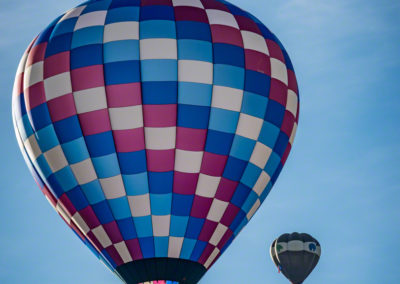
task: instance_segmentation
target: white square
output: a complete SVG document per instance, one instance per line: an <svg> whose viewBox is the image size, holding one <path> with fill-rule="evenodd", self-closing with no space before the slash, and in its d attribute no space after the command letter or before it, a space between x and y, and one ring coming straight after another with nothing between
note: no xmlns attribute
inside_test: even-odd
<svg viewBox="0 0 400 284"><path fill-rule="evenodd" d="M262 171L256 183L253 188L253 191L259 196L260 196L266 187L270 180L271 179L269 175L264 171Z"/></svg>
<svg viewBox="0 0 400 284"><path fill-rule="evenodd" d="M171 258L179 258L182 246L184 239L183 237L169 237L168 252L168 257Z"/></svg>
<svg viewBox="0 0 400 284"><path fill-rule="evenodd" d="M114 130L120 130L133 129L143 127L143 117L142 104L137 106L133 106L113 108L109 108L110 119L112 128Z"/></svg>
<svg viewBox="0 0 400 284"><path fill-rule="evenodd" d="M126 196L126 194L121 174L116 176L112 177L103 179L99 179L102 189L106 198L108 199L112 199L119 198L125 196Z"/></svg>
<svg viewBox="0 0 400 284"><path fill-rule="evenodd" d="M271 78L274 78L281 81L282 82L286 85L288 85L288 77L286 65L281 61L277 59L273 58L272 57L270 61L271 63Z"/></svg>
<svg viewBox="0 0 400 284"><path fill-rule="evenodd" d="M99 226L91 230L97 239L104 248L106 248L112 245L112 243L109 237L105 231L102 225Z"/></svg>
<svg viewBox="0 0 400 284"><path fill-rule="evenodd" d="M253 216L259 207L260 207L261 203L259 199L258 198L250 210L247 214L246 216L247 220L250 220Z"/></svg>
<svg viewBox="0 0 400 284"><path fill-rule="evenodd" d="M176 148L175 157L175 171L177 171L187 173L196 173L200 172L201 164L202 164L203 152L201 151L188 151L177 149Z"/></svg>
<svg viewBox="0 0 400 284"><path fill-rule="evenodd" d="M220 241L224 235L228 228L224 225L220 223L219 223L214 232L211 238L210 239L209 243L215 246L217 246Z"/></svg>
<svg viewBox="0 0 400 284"><path fill-rule="evenodd" d="M92 163L91 159L87 159L85 160L75 164L70 165L72 171L73 171L74 175L78 182L78 184L82 185L90 182L98 178L97 177L97 176Z"/></svg>
<svg viewBox="0 0 400 284"><path fill-rule="evenodd" d="M104 36L103 41L104 43L113 41L126 40L138 40L139 38L139 23L137 22L132 21L129 21L125 22L119 22L105 25L104 32Z"/></svg>
<svg viewBox="0 0 400 284"><path fill-rule="evenodd" d="M287 94L287 98L286 109L292 113L295 118L296 118L298 105L298 97L296 93L289 89Z"/></svg>
<svg viewBox="0 0 400 284"><path fill-rule="evenodd" d="M66 94L72 93L72 90L70 74L69 72L65 72L45 79L44 82L45 94L47 102L48 101L55 98L62 96Z"/></svg>
<svg viewBox="0 0 400 284"><path fill-rule="evenodd" d="M295 122L293 127L291 135L289 141L291 145L293 145L294 139L296 135L297 127L298 126L296 122Z"/></svg>
<svg viewBox="0 0 400 284"><path fill-rule="evenodd" d="M86 8L86 5L78 7L77 7L70 10L66 12L62 18L57 22L60 23L65 20L71 18L79 17L84 9Z"/></svg>
<svg viewBox="0 0 400 284"><path fill-rule="evenodd" d="M75 26L74 31L87 27L94 26L103 26L105 22L107 11L94 11L96 12L91 12L86 14L80 15L77 21Z"/></svg>
<svg viewBox="0 0 400 284"><path fill-rule="evenodd" d="M219 253L220 251L216 246L215 248L208 259L207 260L204 264L205 268L208 269L209 267L213 262Z"/></svg>
<svg viewBox="0 0 400 284"><path fill-rule="evenodd" d="M133 217L141 217L151 215L149 194L145 194L145 195L132 196L128 196L128 201L130 206L131 212Z"/></svg>
<svg viewBox="0 0 400 284"><path fill-rule="evenodd" d="M24 72L24 89L26 89L31 86L39 82L43 81L43 61L40 61L26 68Z"/></svg>
<svg viewBox="0 0 400 284"><path fill-rule="evenodd" d="M212 25L222 25L234 27L234 28L239 29L239 27L236 21L236 20L232 14L224 11L213 9L207 9L206 12L209 20L209 24Z"/></svg>
<svg viewBox="0 0 400 284"><path fill-rule="evenodd" d="M60 202L57 202L56 206L55 208L58 213L62 216L65 221L69 224L71 223L71 219L69 215L66 211L63 206Z"/></svg>
<svg viewBox="0 0 400 284"><path fill-rule="evenodd" d="M168 236L169 234L170 222L171 216L169 215L158 216L156 215L152 215L153 235L156 237Z"/></svg>
<svg viewBox="0 0 400 284"><path fill-rule="evenodd" d="M240 115L236 133L237 134L242 136L253 140L257 140L262 127L263 121L262 119L242 113Z"/></svg>
<svg viewBox="0 0 400 284"><path fill-rule="evenodd" d="M214 85L213 87L212 102L212 107L214 107L239 112L241 109L242 102L243 96L243 90L227 87Z"/></svg>
<svg viewBox="0 0 400 284"><path fill-rule="evenodd" d="M80 212L76 212L71 218L75 224L80 230L82 233L86 235L90 230L90 229L79 213Z"/></svg>
<svg viewBox="0 0 400 284"><path fill-rule="evenodd" d="M73 93L74 95L75 102L77 113L79 114L93 111L107 108L107 104L105 88L103 86L75 92Z"/></svg>
<svg viewBox="0 0 400 284"><path fill-rule="evenodd" d="M140 60L153 59L177 59L177 43L176 39L158 38L151 39L144 39L140 40Z"/></svg>
<svg viewBox="0 0 400 284"><path fill-rule="evenodd" d="M119 254L124 263L127 263L132 261L132 258L128 249L124 241L121 242L114 245L115 248Z"/></svg>
<svg viewBox="0 0 400 284"><path fill-rule="evenodd" d="M66 159L63 151L60 145L57 146L44 153L44 155L46 159L48 164L53 172L56 172L68 165L68 163Z"/></svg>
<svg viewBox="0 0 400 284"><path fill-rule="evenodd" d="M200 173L198 182L196 190L196 195L198 195L204 197L213 198L215 195L219 184L221 179L221 177L216 177L207 175Z"/></svg>
<svg viewBox="0 0 400 284"><path fill-rule="evenodd" d="M257 142L253 150L253 152L249 161L263 170L272 152L272 149L263 144L259 142Z"/></svg>
<svg viewBox="0 0 400 284"><path fill-rule="evenodd" d="M172 0L173 4L173 6L184 6L195 7L203 9L204 8L200 0Z"/></svg>
<svg viewBox="0 0 400 284"><path fill-rule="evenodd" d="M246 49L253 50L260 52L264 54L269 55L269 51L265 40L262 36L253 32L247 31L241 31L242 36L245 50Z"/></svg>
<svg viewBox="0 0 400 284"><path fill-rule="evenodd" d="M165 127L161 128L149 127L145 127L145 137L146 149L155 150L163 150L174 149L175 147L176 127Z"/></svg>
<svg viewBox="0 0 400 284"><path fill-rule="evenodd" d="M36 160L42 153L40 148L38 144L34 133L29 138L24 141L24 148L26 149L27 153L31 160Z"/></svg>
<svg viewBox="0 0 400 284"><path fill-rule="evenodd" d="M200 61L192 60L178 60L178 82L190 82L208 84L213 84L213 64L209 62Z"/></svg>
<svg viewBox="0 0 400 284"><path fill-rule="evenodd" d="M214 199L211 206L207 216L207 219L215 222L220 222L221 219L229 203L216 199Z"/></svg>

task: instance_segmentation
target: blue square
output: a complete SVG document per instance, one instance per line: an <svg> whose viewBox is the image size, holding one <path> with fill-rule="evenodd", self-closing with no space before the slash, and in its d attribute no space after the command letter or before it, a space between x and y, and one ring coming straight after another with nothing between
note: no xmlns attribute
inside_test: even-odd
<svg viewBox="0 0 400 284"><path fill-rule="evenodd" d="M243 204L247 198L247 197L251 191L251 188L248 187L241 183L239 183L237 187L231 200L231 203L240 208Z"/></svg>
<svg viewBox="0 0 400 284"><path fill-rule="evenodd" d="M58 200L64 193L64 190L61 185L54 173L48 177L46 178L48 185L49 183L49 188L53 195L57 197Z"/></svg>
<svg viewBox="0 0 400 284"><path fill-rule="evenodd" d="M117 221L118 220L124 219L132 216L131 212L127 197L125 196L122 197L113 199L108 199L108 202L114 217Z"/></svg>
<svg viewBox="0 0 400 284"><path fill-rule="evenodd" d="M129 240L137 238L137 236L133 220L134 219L130 217L125 219L119 220L116 221L118 225L119 229L124 240Z"/></svg>
<svg viewBox="0 0 400 284"><path fill-rule="evenodd" d="M154 237L155 252L155 256L158 257L168 257L168 253L169 237Z"/></svg>
<svg viewBox="0 0 400 284"><path fill-rule="evenodd" d="M54 130L53 125L49 125L45 127L36 132L35 136L37 141L40 148L43 153L59 145L58 139Z"/></svg>
<svg viewBox="0 0 400 284"><path fill-rule="evenodd" d="M283 166L280 162L272 177L271 178L271 182L273 185L276 181L278 177L282 170Z"/></svg>
<svg viewBox="0 0 400 284"><path fill-rule="evenodd" d="M270 89L270 77L262 73L251 70L246 70L245 91L247 91L261 95L265 97L268 97Z"/></svg>
<svg viewBox="0 0 400 284"><path fill-rule="evenodd" d="M103 49L102 44L91 44L72 49L70 52L70 61L71 67L70 65L71 70L84 67L95 65L99 65L103 64Z"/></svg>
<svg viewBox="0 0 400 284"><path fill-rule="evenodd" d="M266 97L260 96L260 95L248 92L244 92L244 94L242 102L241 112L263 119L267 108L268 100Z"/></svg>
<svg viewBox="0 0 400 284"><path fill-rule="evenodd" d="M36 46L42 43L48 42L52 32L55 26L62 17L62 15L55 19L40 33L35 41L33 46Z"/></svg>
<svg viewBox="0 0 400 284"><path fill-rule="evenodd" d="M128 196L132 196L141 195L149 193L148 180L147 172L143 172L143 173L128 175L122 175L123 180L125 187L126 193Z"/></svg>
<svg viewBox="0 0 400 284"><path fill-rule="evenodd" d="M140 64L138 60L132 60L128 61L123 61L107 63L104 64L105 84L108 85L120 84L140 82Z"/></svg>
<svg viewBox="0 0 400 284"><path fill-rule="evenodd" d="M111 131L101 133L92 135L85 136L85 140L87 145L87 147L91 157L96 157L108 155L112 153L115 153L115 148L114 143L113 136Z"/></svg>
<svg viewBox="0 0 400 284"><path fill-rule="evenodd" d="M185 238L183 242L180 254L180 258L185 259L190 259L190 257L192 253L194 246L196 245L197 239L193 239Z"/></svg>
<svg viewBox="0 0 400 284"><path fill-rule="evenodd" d="M48 163L43 154L37 157L37 158L33 163L36 169L40 169L39 170L43 175L46 179L47 178L53 173L51 169L48 164Z"/></svg>
<svg viewBox="0 0 400 284"><path fill-rule="evenodd" d="M289 141L289 137L284 132L280 132L280 133L276 142L274 149L273 149L278 155L282 157L287 147Z"/></svg>
<svg viewBox="0 0 400 284"><path fill-rule="evenodd" d="M104 26L90 26L92 27L87 27L74 31L70 48L73 49L82 46L93 44L103 44L103 38Z"/></svg>
<svg viewBox="0 0 400 284"><path fill-rule="evenodd" d="M95 169L98 176L98 178L107 178L115 176L120 174L120 171L117 157L115 153L105 156L104 156L92 158L92 161Z"/></svg>
<svg viewBox="0 0 400 284"><path fill-rule="evenodd" d="M28 116L26 114L21 117L21 116L16 119L17 128L19 133L22 140L23 141L24 141L34 133L29 120Z"/></svg>
<svg viewBox="0 0 400 284"><path fill-rule="evenodd" d="M140 60L139 41L137 40L121 40L117 41L108 42L104 44L104 63L116 62L121 61L136 61ZM140 72L140 69L138 67L137 72ZM123 74L122 70L119 72Z"/></svg>
<svg viewBox="0 0 400 284"><path fill-rule="evenodd" d="M242 211L244 210L240 210L233 221L229 227L234 233L238 227L243 220L244 218L245 220L246 214Z"/></svg>
<svg viewBox="0 0 400 284"><path fill-rule="evenodd" d="M159 38L170 38L175 39L176 37L175 21L163 20L149 20L147 21L142 21L140 22L139 31L139 35L140 39Z"/></svg>
<svg viewBox="0 0 400 284"><path fill-rule="evenodd" d="M86 184L80 186L87 199L90 204L95 204L105 200L105 197L100 184L98 180L97 179L90 182Z"/></svg>
<svg viewBox="0 0 400 284"><path fill-rule="evenodd" d="M152 215L156 215L160 216L165 215L170 215L171 213L172 193L166 194L156 194L150 193L150 197L151 213Z"/></svg>
<svg viewBox="0 0 400 284"><path fill-rule="evenodd" d="M95 213L101 224L106 224L111 222L114 221L114 218L108 204L106 200L105 200L98 203L92 205L92 208Z"/></svg>
<svg viewBox="0 0 400 284"><path fill-rule="evenodd" d="M80 187L78 186L74 188L66 193L68 197L76 209L77 210L79 211L87 207L89 204L87 200Z"/></svg>
<svg viewBox="0 0 400 284"><path fill-rule="evenodd" d="M216 108L211 108L209 125L209 129L215 130L228 133L235 133L237 126L239 118L239 112Z"/></svg>
<svg viewBox="0 0 400 284"><path fill-rule="evenodd" d="M61 35L53 37L48 43L46 47L45 55L45 59L51 56L62 52L69 51L71 48L72 37L73 33L66 33Z"/></svg>
<svg viewBox="0 0 400 284"><path fill-rule="evenodd" d="M143 82L171 81L178 81L178 65L177 60L173 59L149 59L140 61L141 67L141 79Z"/></svg>
<svg viewBox="0 0 400 284"><path fill-rule="evenodd" d="M262 170L258 167L255 165L249 162L245 170L241 179L241 183L242 183L250 188L253 188L258 179L260 175Z"/></svg>
<svg viewBox="0 0 400 284"><path fill-rule="evenodd" d="M212 41L211 32L209 24L193 21L177 21L176 23L177 39L194 39L211 42Z"/></svg>
<svg viewBox="0 0 400 284"><path fill-rule="evenodd" d="M205 151L208 152L221 155L228 155L230 151L232 144L235 135L231 133L227 133L218 131L215 131L211 129L209 129L207 133L207 138L205 147Z"/></svg>
<svg viewBox="0 0 400 284"><path fill-rule="evenodd" d="M174 8L171 6L157 5L153 5L155 6L142 6L140 12L140 21L153 20L168 20L173 21L175 20L174 13Z"/></svg>
<svg viewBox="0 0 400 284"><path fill-rule="evenodd" d="M186 232L186 229L189 217L185 216L179 216L171 215L170 231L170 235L176 237L184 237Z"/></svg>
<svg viewBox="0 0 400 284"><path fill-rule="evenodd" d="M148 172L149 183L150 193L161 194L172 193L173 183L173 171L169 171L171 172Z"/></svg>
<svg viewBox="0 0 400 284"><path fill-rule="evenodd" d="M108 10L113 9L121 7L125 7L122 9L127 9L132 8L129 6L139 6L140 8L141 2L140 0L120 0L118 1L112 1L110 6Z"/></svg>
<svg viewBox="0 0 400 284"><path fill-rule="evenodd" d="M130 2L133 3L128 5L134 6L132 7L123 7L117 8L118 5L123 5L126 3L121 3L121 1L113 1L111 5L109 10L108 10L105 22L106 25L112 23L130 21L139 21L140 7L134 7L135 5L138 0L134 1L129 0L125 0Z"/></svg>
<svg viewBox="0 0 400 284"><path fill-rule="evenodd" d="M248 163L249 162L245 161L229 156L224 170L223 177L224 177L233 181L239 181Z"/></svg>
<svg viewBox="0 0 400 284"><path fill-rule="evenodd" d="M272 152L269 158L264 170L272 177L275 171L280 163L281 159L281 157L274 152Z"/></svg>
<svg viewBox="0 0 400 284"><path fill-rule="evenodd" d="M248 161L250 158L254 149L256 143L257 142L253 140L239 135L236 135L234 138L230 154L230 156L243 160Z"/></svg>
<svg viewBox="0 0 400 284"><path fill-rule="evenodd" d="M178 82L178 103L181 104L192 105L205 106L209 107L211 105L212 97L212 92L213 86L209 84L196 83L190 82Z"/></svg>
<svg viewBox="0 0 400 284"><path fill-rule="evenodd" d="M260 201L261 203L265 200L272 188L272 184L273 183L269 182L266 187L263 191L260 196Z"/></svg>
<svg viewBox="0 0 400 284"><path fill-rule="evenodd" d="M139 242L141 249L143 258L151 258L155 256L154 245L154 238L150 236L148 237L140 237L139 235Z"/></svg>
<svg viewBox="0 0 400 284"><path fill-rule="evenodd" d="M233 45L222 43L214 43L213 48L214 64L223 64L236 66L244 68L245 62L244 51L242 47L240 47ZM247 77L246 80L247 82Z"/></svg>
<svg viewBox="0 0 400 284"><path fill-rule="evenodd" d="M51 39L57 36L68 33L72 33L74 30L76 23L78 19L79 18L76 17L72 18L66 19L56 25L52 31L50 38Z"/></svg>
<svg viewBox="0 0 400 284"><path fill-rule="evenodd" d="M83 137L81 137L77 139L61 145L62 148L65 156L69 164L74 164L80 162L89 158L89 154L87 150L86 144Z"/></svg>
<svg viewBox="0 0 400 284"><path fill-rule="evenodd" d="M70 167L67 166L57 172L54 173L54 175L57 180L61 186L64 192L66 192L72 189L78 185L75 177L70 168Z"/></svg>
<svg viewBox="0 0 400 284"><path fill-rule="evenodd" d="M191 211L194 196L192 195L185 195L173 193L172 202L172 214L178 216L189 216Z"/></svg>
<svg viewBox="0 0 400 284"><path fill-rule="evenodd" d="M210 111L210 107L202 106L198 106L188 105L178 104L178 113L177 126L182 127L200 129L208 129Z"/></svg>
<svg viewBox="0 0 400 284"><path fill-rule="evenodd" d="M105 249L104 248L101 252L101 258L107 260L103 262L106 263L106 266L109 267L111 266L111 271L113 271L117 266L117 264L115 262Z"/></svg>
<svg viewBox="0 0 400 284"><path fill-rule="evenodd" d="M257 200L258 199L258 195L253 191L251 191L247 199L244 203L242 207L242 210L247 214L251 209Z"/></svg>
<svg viewBox="0 0 400 284"><path fill-rule="evenodd" d="M279 103L273 100L269 100L268 103L267 110L265 116L265 121L271 122L279 128L281 127L283 120L285 112L285 107Z"/></svg>
<svg viewBox="0 0 400 284"><path fill-rule="evenodd" d="M189 220L186 232L185 237L195 239L197 239L200 233L204 223L204 219L202 219L194 217L189 217Z"/></svg>
<svg viewBox="0 0 400 284"><path fill-rule="evenodd" d="M77 115L75 115L59 121L58 121L53 124L60 143L66 143L79 138L83 136L79 121Z"/></svg>
<svg viewBox="0 0 400 284"><path fill-rule="evenodd" d="M273 149L275 145L277 139L280 132L280 129L276 126L270 122L264 121L263 124L258 140L270 148Z"/></svg>
<svg viewBox="0 0 400 284"><path fill-rule="evenodd" d="M32 109L31 109L30 113L32 118L31 120L34 131L37 131L43 128L52 123L49 113L48 108L46 103L44 103L40 105Z"/></svg>
<svg viewBox="0 0 400 284"><path fill-rule="evenodd" d="M178 56L180 60L195 60L207 62L213 62L213 54L212 43L208 41L201 40L183 39L179 39L177 43L178 45L178 52L179 50Z"/></svg>
<svg viewBox="0 0 400 284"><path fill-rule="evenodd" d="M174 81L164 82L141 82L142 90L142 96L143 104L176 104L177 102L178 87L178 83L175 79Z"/></svg>
<svg viewBox="0 0 400 284"><path fill-rule="evenodd" d="M203 252L207 245L207 243L203 241L198 240L196 243L196 244L190 257L190 260L194 261L198 261L198 260Z"/></svg>
<svg viewBox="0 0 400 284"><path fill-rule="evenodd" d="M142 173L147 171L146 157L146 153L144 149L140 151L132 152L125 152L117 153L121 172L122 174L126 175Z"/></svg>
<svg viewBox="0 0 400 284"><path fill-rule="evenodd" d="M139 238L148 237L153 237L152 222L151 216L144 216L142 217L135 217L133 218L136 230L137 233Z"/></svg>
<svg viewBox="0 0 400 284"><path fill-rule="evenodd" d="M234 88L241 90L244 88L245 70L241 67L223 64L214 64L214 77L213 79L214 85L224 86Z"/></svg>
<svg viewBox="0 0 400 284"><path fill-rule="evenodd" d="M101 1L90 1L81 14L84 14L92 12L97 11L107 10L109 8L110 4L113 1L109 0L103 0Z"/></svg>

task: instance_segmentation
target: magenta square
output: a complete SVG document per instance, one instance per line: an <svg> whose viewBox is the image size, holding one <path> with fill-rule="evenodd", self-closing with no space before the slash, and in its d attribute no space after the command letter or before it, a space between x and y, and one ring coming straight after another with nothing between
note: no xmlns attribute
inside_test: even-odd
<svg viewBox="0 0 400 284"><path fill-rule="evenodd" d="M175 149L163 150L152 150L146 149L147 165L147 167L148 171L155 172L165 172L172 171L174 170L175 154Z"/></svg>
<svg viewBox="0 0 400 284"><path fill-rule="evenodd" d="M216 247L208 243L206 247L203 251L198 261L199 263L204 264L208 259L211 254L215 248ZM207 239L206 241L208 241Z"/></svg>
<svg viewBox="0 0 400 284"><path fill-rule="evenodd" d="M120 153L132 152L139 151L145 149L144 133L144 129L142 128L135 128L137 129L117 130L113 130L113 135L116 148L116 151Z"/></svg>
<svg viewBox="0 0 400 284"><path fill-rule="evenodd" d="M205 219L207 215L213 200L212 198L208 198L196 195L195 195L192 206L191 214L190 214L192 217L201 218Z"/></svg>
<svg viewBox="0 0 400 284"><path fill-rule="evenodd" d="M198 240L204 241L207 242L211 239L212 235L214 232L218 224L219 223L209 220L205 220L205 223L204 223L200 234L198 238Z"/></svg>
<svg viewBox="0 0 400 284"><path fill-rule="evenodd" d="M224 155L221 155L208 152L204 152L201 168L201 173L206 174L212 176L222 176L226 163L228 156Z"/></svg>
<svg viewBox="0 0 400 284"><path fill-rule="evenodd" d="M58 201L69 217L72 217L77 211L75 207L70 200L66 194L64 193L59 199Z"/></svg>
<svg viewBox="0 0 400 284"><path fill-rule="evenodd" d="M193 21L207 23L208 25L208 19L207 15L204 10L196 7L182 6L178 6L174 8L175 10L175 20L178 21Z"/></svg>
<svg viewBox="0 0 400 284"><path fill-rule="evenodd" d="M230 13L229 9L222 3L218 1L214 0L209 0L207 1L202 1L202 3L205 9L212 9L224 11Z"/></svg>
<svg viewBox="0 0 400 284"><path fill-rule="evenodd" d="M231 199L235 191L238 184L238 182L236 181L232 181L223 177L222 177L216 192L215 198L220 199L218 200L229 202Z"/></svg>
<svg viewBox="0 0 400 284"><path fill-rule="evenodd" d="M76 111L74 99L72 93L69 94L53 99L47 102L47 104L52 121L55 122L72 116L76 114Z"/></svg>
<svg viewBox="0 0 400 284"><path fill-rule="evenodd" d="M94 235L92 231L89 231L86 235L87 238L96 249L99 253L100 252L103 250L103 246L101 244L97 239L95 235Z"/></svg>
<svg viewBox="0 0 400 284"><path fill-rule="evenodd" d="M82 131L85 136L96 134L108 131L112 130L111 129L110 121L108 111L107 109L102 109L94 111L90 112L84 113L78 115L81 126Z"/></svg>
<svg viewBox="0 0 400 284"><path fill-rule="evenodd" d="M68 72L70 69L70 53L69 51L65 51L51 56L45 59L44 60L44 79L63 73Z"/></svg>
<svg viewBox="0 0 400 284"><path fill-rule="evenodd" d="M120 256L118 252L114 246L110 246L105 249L109 255L113 260L116 264L118 266L119 266L125 263L124 262Z"/></svg>
<svg viewBox="0 0 400 284"><path fill-rule="evenodd" d="M239 30L235 28L229 26L221 25L211 25L212 39L214 44L215 43L225 43L235 45L243 48L243 41L242 36Z"/></svg>
<svg viewBox="0 0 400 284"><path fill-rule="evenodd" d="M90 229L93 229L99 226L100 224L99 220L98 219L91 206L88 206L83 209L79 211L79 215L80 214L82 218Z"/></svg>
<svg viewBox="0 0 400 284"><path fill-rule="evenodd" d="M140 105L142 104L141 95L141 83L129 83L127 84L107 85L106 88L107 99L108 107L111 108L130 106Z"/></svg>
<svg viewBox="0 0 400 284"><path fill-rule="evenodd" d="M187 195L191 195L195 194L196 189L199 176L199 174L197 173L185 173L177 171L174 171L173 190L174 193L184 194Z"/></svg>
<svg viewBox="0 0 400 284"><path fill-rule="evenodd" d="M141 6L147 6L158 5L173 6L171 0L142 0L141 2Z"/></svg>
<svg viewBox="0 0 400 284"><path fill-rule="evenodd" d="M177 134L176 143L176 148L178 149L190 151L203 151L205 144L207 134L207 130L205 129L196 129L180 127L177 127L177 129L176 136Z"/></svg>
<svg viewBox="0 0 400 284"><path fill-rule="evenodd" d="M71 77L72 87L73 91L78 91L97 87L104 86L103 65L95 65L72 70L70 71Z"/></svg>
<svg viewBox="0 0 400 284"><path fill-rule="evenodd" d="M283 62L285 62L284 56L282 51L278 44L276 42L269 39L266 39L266 42L269 52L271 58L275 58Z"/></svg>
<svg viewBox="0 0 400 284"><path fill-rule="evenodd" d="M177 104L168 104L166 105L143 105L143 111L144 127L170 127L176 125L177 109Z"/></svg>
<svg viewBox="0 0 400 284"><path fill-rule="evenodd" d="M286 149L285 150L285 151L282 156L281 161L282 166L284 166L288 157L289 154L291 150L291 146L290 141L287 145Z"/></svg>
<svg viewBox="0 0 400 284"><path fill-rule="evenodd" d="M297 95L298 93L298 87L296 77L294 71L288 69L288 88L295 92Z"/></svg>
<svg viewBox="0 0 400 284"><path fill-rule="evenodd" d="M271 76L271 66L270 59L268 56L263 53L253 50L245 49L245 65L246 69L255 71Z"/></svg>
<svg viewBox="0 0 400 284"><path fill-rule="evenodd" d="M221 239L217 246L220 250L221 250L232 235L233 234L232 230L228 228L227 230Z"/></svg>
<svg viewBox="0 0 400 284"><path fill-rule="evenodd" d="M27 110L30 110L40 105L46 101L44 86L43 80L31 86L27 89L25 90L24 95Z"/></svg>
<svg viewBox="0 0 400 284"><path fill-rule="evenodd" d="M262 36L260 30L255 22L251 19L245 16L237 15L235 15L235 18L239 26L240 30L250 31L260 35Z"/></svg>
<svg viewBox="0 0 400 284"><path fill-rule="evenodd" d="M103 224L103 227L110 239L113 244L119 243L119 242L123 241L123 238L121 234L120 233L119 228L115 220L111 222L106 224Z"/></svg>
<svg viewBox="0 0 400 284"><path fill-rule="evenodd" d="M43 187L36 181L36 177L35 180L35 181L44 195L48 198L49 202L53 205L54 208L56 205L58 200L55 197L50 191L46 185L43 185Z"/></svg>
<svg viewBox="0 0 400 284"><path fill-rule="evenodd" d="M225 211L225 212L220 222L221 223L226 226L229 227L233 221L240 209L231 203L230 203Z"/></svg>
<svg viewBox="0 0 400 284"><path fill-rule="evenodd" d="M283 121L281 127L281 131L283 132L290 138L293 128L295 120L295 119L292 113L286 110L284 116Z"/></svg>
<svg viewBox="0 0 400 284"><path fill-rule="evenodd" d="M143 259L141 258L143 258L140 245L138 239L133 239L129 240L125 240L126 245L131 256L133 260Z"/></svg>
<svg viewBox="0 0 400 284"><path fill-rule="evenodd" d="M14 87L13 94L18 95L16 96L23 94L23 85L24 71L23 73L16 75L15 81L14 83Z"/></svg>
<svg viewBox="0 0 400 284"><path fill-rule="evenodd" d="M269 95L269 99L271 99L279 103L285 107L287 102L287 98L288 90L287 86L282 82L281 81L274 78L271 78L270 89Z"/></svg>
<svg viewBox="0 0 400 284"><path fill-rule="evenodd" d="M38 62L43 61L45 55L45 51L47 46L47 42L45 42L37 45L33 46L29 52L25 66L30 66Z"/></svg>

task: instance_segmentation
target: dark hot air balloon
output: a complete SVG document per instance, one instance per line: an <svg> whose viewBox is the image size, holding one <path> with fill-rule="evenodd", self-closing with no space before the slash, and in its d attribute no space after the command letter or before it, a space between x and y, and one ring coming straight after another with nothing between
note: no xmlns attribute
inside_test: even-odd
<svg viewBox="0 0 400 284"><path fill-rule="evenodd" d="M171 280L195 284L220 256L251 218L267 196L278 177L289 154L296 130L299 112L297 83L290 59L279 41L256 17L223 0L103 0L86 2L58 17L33 41L22 58L16 77L13 98L13 117L17 138L22 152L38 185L59 214L93 252L126 283L135 283L156 280Z"/></svg>
<svg viewBox="0 0 400 284"><path fill-rule="evenodd" d="M270 248L270 254L273 261L278 268L284 275L287 278L294 284L300 284L306 279L318 263L321 253L321 248L319 242L310 235L303 233L293 233L291 234L284 234L275 240L273 242Z"/></svg>

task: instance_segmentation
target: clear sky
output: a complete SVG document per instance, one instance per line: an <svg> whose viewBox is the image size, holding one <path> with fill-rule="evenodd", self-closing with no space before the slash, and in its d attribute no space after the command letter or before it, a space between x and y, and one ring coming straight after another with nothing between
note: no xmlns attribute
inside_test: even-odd
<svg viewBox="0 0 400 284"><path fill-rule="evenodd" d="M374 284L378 283L393 284L400 283L400 184L400 2L395 0L340 0L332 1L310 0L230 0L235 4L255 15L275 33L285 46L293 62L299 83L301 104L299 128L292 152L274 188L255 216L230 247L202 280L202 284L225 283L289 283L277 271L269 257L268 248L273 239L285 232L297 231L310 233L319 240L322 246L322 256L319 264L306 283L343 284L353 283ZM80 3L72 0L18 0L0 0L0 89L0 153L2 160L0 167L0 225L0 283L114 284L121 283L91 253L75 236L52 209L32 179L20 153L14 135L11 118L11 95L14 76L20 58L32 38L60 13Z"/></svg>

